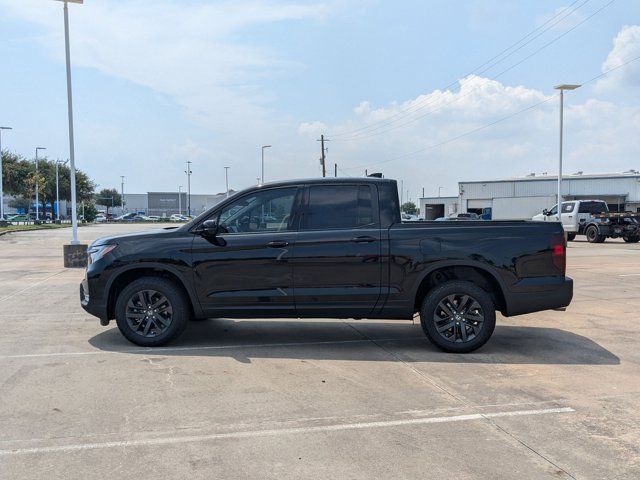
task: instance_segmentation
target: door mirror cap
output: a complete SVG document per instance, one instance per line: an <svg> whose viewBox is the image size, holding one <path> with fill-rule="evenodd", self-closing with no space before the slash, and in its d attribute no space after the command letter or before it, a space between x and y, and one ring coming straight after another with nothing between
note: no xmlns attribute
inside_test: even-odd
<svg viewBox="0 0 640 480"><path fill-rule="evenodd" d="M547 208L543 209L542 213L545 215L548 215L549 213L547 209L545 209Z"/></svg>
<svg viewBox="0 0 640 480"><path fill-rule="evenodd" d="M218 225L216 220L205 220L201 225L199 229L202 234L206 236L214 236L217 234L218 230Z"/></svg>

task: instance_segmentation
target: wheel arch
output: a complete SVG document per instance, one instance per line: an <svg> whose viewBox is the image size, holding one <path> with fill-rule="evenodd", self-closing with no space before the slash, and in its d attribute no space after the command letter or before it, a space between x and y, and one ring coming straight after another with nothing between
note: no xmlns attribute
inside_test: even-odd
<svg viewBox="0 0 640 480"><path fill-rule="evenodd" d="M188 299L192 309L192 314L197 317L202 316L202 311L197 297L179 269L169 265L154 263L143 263L126 267L120 270L110 278L106 289L108 293L106 306L108 320L115 318L115 306L118 294L130 283L139 278L148 276L166 278L170 280L182 289Z"/></svg>
<svg viewBox="0 0 640 480"><path fill-rule="evenodd" d="M505 294L506 288L501 279L493 272L481 263L470 262L466 261L451 261L447 262L439 262L431 267L423 273L413 296L414 300L413 313L420 311L422 301L428 292L437 286L447 281L457 280L468 281L478 286L490 294L498 311L504 312L508 311L507 298Z"/></svg>

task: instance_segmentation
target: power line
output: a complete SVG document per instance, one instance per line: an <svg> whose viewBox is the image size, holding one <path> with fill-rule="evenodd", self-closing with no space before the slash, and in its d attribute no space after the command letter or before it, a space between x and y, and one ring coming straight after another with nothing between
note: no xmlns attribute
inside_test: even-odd
<svg viewBox="0 0 640 480"><path fill-rule="evenodd" d="M481 87L476 87L463 94L457 96L451 100L443 104L416 117L409 119L402 123L390 127L381 131L379 131L385 127L403 120L403 118L398 118L393 121L393 116L403 115L409 111L399 112L385 121L377 125L374 124L361 128L361 130L369 130L358 133L352 132L351 136L340 138L337 140L344 141L351 141L364 139L379 135L415 122L437 111L470 95ZM568 30L554 38L514 64L506 68L496 75L490 78L490 80L495 80L545 49L588 21L596 15L616 1L617 0L611 0ZM481 72L482 73L497 64L529 43L542 34L542 32L528 42L522 45L499 61ZM582 6L589 0L586 0L573 10L549 27L550 28L554 26ZM416 112L429 105L435 103L435 98L431 100L415 109ZM442 89L445 90L456 83L457 81Z"/></svg>
<svg viewBox="0 0 640 480"><path fill-rule="evenodd" d="M495 60L531 36L554 20L559 16L565 14L558 20L560 21L572 14L585 4L591 0L585 0L577 7L571 10L571 7L582 0L574 0L566 9L550 18L549 20L527 34L514 43L469 72L461 77L463 78L474 73L481 68ZM372 124L370 125L364 126L351 131L341 132L334 134L335 137L344 136L350 136L362 130L366 130L376 125ZM402 111L395 114L390 118L398 117L410 112L413 110L417 110L427 105L421 105L419 103L413 105ZM455 79L450 83L439 90L446 90L458 83L458 79ZM546 32L549 29L547 27L542 33ZM555 26L555 23L549 27ZM385 121L377 122L375 123L380 123Z"/></svg>
<svg viewBox="0 0 640 480"><path fill-rule="evenodd" d="M559 94L555 94L548 98L511 114L481 126L475 128L448 139L411 152L406 153L383 161L351 167L345 167L346 170L360 169L387 163L408 157L435 148L451 143L497 124L514 117L531 110L555 98ZM612 72L640 59L639 55L590 79L582 83L583 86L594 82Z"/></svg>

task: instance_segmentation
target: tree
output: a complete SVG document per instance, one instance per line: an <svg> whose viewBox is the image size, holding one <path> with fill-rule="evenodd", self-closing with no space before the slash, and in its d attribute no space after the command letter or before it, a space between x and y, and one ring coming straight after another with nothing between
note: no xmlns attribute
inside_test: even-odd
<svg viewBox="0 0 640 480"><path fill-rule="evenodd" d="M409 201L404 203L401 208L401 211L405 213L410 214L412 215L417 213L418 211L417 207L416 207L415 203Z"/></svg>
<svg viewBox="0 0 640 480"><path fill-rule="evenodd" d="M90 203L85 203L84 208L84 220L88 222L93 222L95 219L98 213L96 206L93 202L88 202Z"/></svg>
<svg viewBox="0 0 640 480"><path fill-rule="evenodd" d="M6 194L30 201L35 198L35 185L36 181L35 162L15 153L4 151L2 155L3 170L2 175ZM53 217L53 204L56 198L56 190L55 161L44 158L38 160L38 175L39 199L43 205L50 203L52 207L51 213ZM96 186L86 173L76 169L76 192L78 201L87 201L91 199ZM71 200L70 177L70 169L68 165L59 165L59 184L60 200Z"/></svg>
<svg viewBox="0 0 640 480"><path fill-rule="evenodd" d="M106 188L101 190L95 194L95 202L97 205L106 206L106 212L109 213L109 209L113 206L120 206L122 201L122 197L115 188L107 189Z"/></svg>

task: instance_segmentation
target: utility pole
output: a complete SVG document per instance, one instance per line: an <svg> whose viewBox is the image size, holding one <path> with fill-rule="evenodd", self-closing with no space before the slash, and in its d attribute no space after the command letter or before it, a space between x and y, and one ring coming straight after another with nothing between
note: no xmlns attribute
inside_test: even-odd
<svg viewBox="0 0 640 480"><path fill-rule="evenodd" d="M261 184L264 184L264 152L266 148L270 148L272 146L270 145L265 145L261 147ZM227 188L227 192L228 194L228 190Z"/></svg>
<svg viewBox="0 0 640 480"><path fill-rule="evenodd" d="M225 174L226 192L226 198L229 198L229 194L228 177L228 171L230 167L229 166L225 166Z"/></svg>
<svg viewBox="0 0 640 480"><path fill-rule="evenodd" d="M187 187L187 216L191 216L190 191L190 177L192 173L190 166L192 162L191 161L187 161L187 169L185 172L187 175L188 184Z"/></svg>
<svg viewBox="0 0 640 480"><path fill-rule="evenodd" d="M324 135L321 135L321 138L318 140L316 140L321 142L321 159L322 171L322 177L326 177L326 164L325 149L324 144L325 140Z"/></svg>
<svg viewBox="0 0 640 480"><path fill-rule="evenodd" d="M422 191L422 198L426 197L425 196L425 189L423 186Z"/></svg>
<svg viewBox="0 0 640 480"><path fill-rule="evenodd" d="M182 211L181 196L181 190L182 186L180 185L178 188L178 195L179 211L179 215L182 215Z"/></svg>
<svg viewBox="0 0 640 480"><path fill-rule="evenodd" d="M3 191L3 180L2 171L3 173L2 166L2 145L1 138L2 130L11 130L13 127L4 127L0 126L0 221L4 219L4 214Z"/></svg>
<svg viewBox="0 0 640 480"><path fill-rule="evenodd" d="M121 176L121 203L122 215L124 215L125 209L124 204L125 206L124 187L124 182L125 176Z"/></svg>
<svg viewBox="0 0 640 480"><path fill-rule="evenodd" d="M564 90L574 90L580 87L582 85L565 84L554 86L555 90L560 90L560 95L559 128L559 161L557 185L557 218L559 222L561 221L562 199L562 173L563 151L563 110Z"/></svg>
<svg viewBox="0 0 640 480"><path fill-rule="evenodd" d="M404 188L404 182L405 181L401 180L401 187L400 192L401 196L400 201L401 209L404 202L403 198Z"/></svg>
<svg viewBox="0 0 640 480"><path fill-rule="evenodd" d="M335 177L339 176L337 174L337 163L334 163L334 177Z"/></svg>
<svg viewBox="0 0 640 480"><path fill-rule="evenodd" d="M38 154L39 150L46 150L46 147L37 147L35 153L35 165L36 169L35 188L35 192L36 214L36 220L39 221L39 190L38 173L39 169L38 164Z"/></svg>

